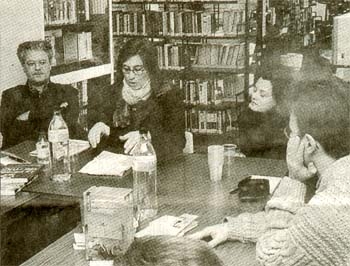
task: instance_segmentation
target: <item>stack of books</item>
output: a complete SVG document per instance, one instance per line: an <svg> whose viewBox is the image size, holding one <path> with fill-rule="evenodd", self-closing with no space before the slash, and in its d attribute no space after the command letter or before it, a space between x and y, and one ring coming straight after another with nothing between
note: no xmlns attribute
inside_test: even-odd
<svg viewBox="0 0 350 266"><path fill-rule="evenodd" d="M1 167L0 172L0 188L1 186L0 194L1 196L6 195L4 196L9 196L14 195L22 189L26 185L33 181L38 175L42 166L38 164L10 164Z"/></svg>

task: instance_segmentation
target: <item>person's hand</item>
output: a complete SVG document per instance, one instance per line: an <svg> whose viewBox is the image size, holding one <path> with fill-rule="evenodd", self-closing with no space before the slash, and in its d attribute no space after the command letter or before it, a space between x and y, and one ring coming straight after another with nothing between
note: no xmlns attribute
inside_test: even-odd
<svg viewBox="0 0 350 266"><path fill-rule="evenodd" d="M102 122L98 122L91 128L88 134L88 139L90 143L93 148L96 148L97 144L99 144L101 139L101 136L105 135L109 136L110 134L110 127L109 127L105 124Z"/></svg>
<svg viewBox="0 0 350 266"><path fill-rule="evenodd" d="M188 236L189 238L196 239L200 239L198 240L205 238L210 237L213 239L212 240L208 242L208 245L213 248L214 247L226 241L227 241L229 234L229 229L227 225L228 224L222 223L224 224L219 224L207 227L201 231Z"/></svg>
<svg viewBox="0 0 350 266"><path fill-rule="evenodd" d="M125 154L129 154L138 142L140 141L141 135L139 132L140 131L131 131L124 135L119 137L119 138L121 141L125 141L124 148L124 150Z"/></svg>
<svg viewBox="0 0 350 266"><path fill-rule="evenodd" d="M29 115L30 111L28 111L18 116L17 117L16 119L20 121L28 121L29 117Z"/></svg>
<svg viewBox="0 0 350 266"><path fill-rule="evenodd" d="M305 139L301 140L299 136L295 136L290 138L288 143L287 150L287 162L289 173L289 177L298 180L302 182L312 177L316 174L317 170L312 162L311 162L305 167L304 156L306 141Z"/></svg>

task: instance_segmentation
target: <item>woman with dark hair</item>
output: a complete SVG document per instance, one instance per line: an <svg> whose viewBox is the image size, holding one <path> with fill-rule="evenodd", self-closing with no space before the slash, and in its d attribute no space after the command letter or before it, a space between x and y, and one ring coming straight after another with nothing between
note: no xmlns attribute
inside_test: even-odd
<svg viewBox="0 0 350 266"><path fill-rule="evenodd" d="M91 104L88 114L90 125L93 125L89 132L88 137L91 144L94 149L98 144L100 148L113 147L116 152L122 152L129 153L138 142L140 138L139 130L145 130L150 135L159 160L163 160L168 159L182 152L185 143L184 132L185 132L183 115L184 113L181 90L172 89L170 85L163 82L158 66L157 51L155 47L147 40L139 39L126 42L119 53L117 64L117 68L116 83L106 89L104 93L97 95L95 103Z"/></svg>
<svg viewBox="0 0 350 266"><path fill-rule="evenodd" d="M282 159L285 158L285 153L287 141L284 135L284 129L287 124L287 109L284 103L285 93L291 79L286 76L284 71L272 70L264 67L256 76L256 82L251 88L251 100L247 107L242 112L239 117L239 124L240 134L239 145L241 150L245 155L255 157L262 157Z"/></svg>
<svg viewBox="0 0 350 266"><path fill-rule="evenodd" d="M195 240L188 238L169 236L149 236L135 239L129 248L124 257L126 261L125 265L130 266L208 266L222 266L223 264L216 254L211 250L206 242L198 240Z"/></svg>

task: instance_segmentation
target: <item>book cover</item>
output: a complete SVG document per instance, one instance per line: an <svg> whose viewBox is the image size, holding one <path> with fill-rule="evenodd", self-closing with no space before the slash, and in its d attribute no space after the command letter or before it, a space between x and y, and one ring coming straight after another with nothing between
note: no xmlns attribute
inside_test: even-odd
<svg viewBox="0 0 350 266"><path fill-rule="evenodd" d="M39 172L42 167L42 165L36 164L9 164L0 168L1 184L1 185L6 184L20 183L24 183L32 181L34 178L38 176Z"/></svg>

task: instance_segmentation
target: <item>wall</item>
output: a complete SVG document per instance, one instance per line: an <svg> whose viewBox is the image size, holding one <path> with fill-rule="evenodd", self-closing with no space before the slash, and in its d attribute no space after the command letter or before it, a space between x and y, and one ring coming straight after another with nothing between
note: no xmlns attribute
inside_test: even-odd
<svg viewBox="0 0 350 266"><path fill-rule="evenodd" d="M4 89L5 90L11 87L25 82L26 78L19 61L18 60L16 54L17 47L19 43L29 40L44 39L44 19L43 4L42 0L1 0L0 3L0 95Z"/></svg>

